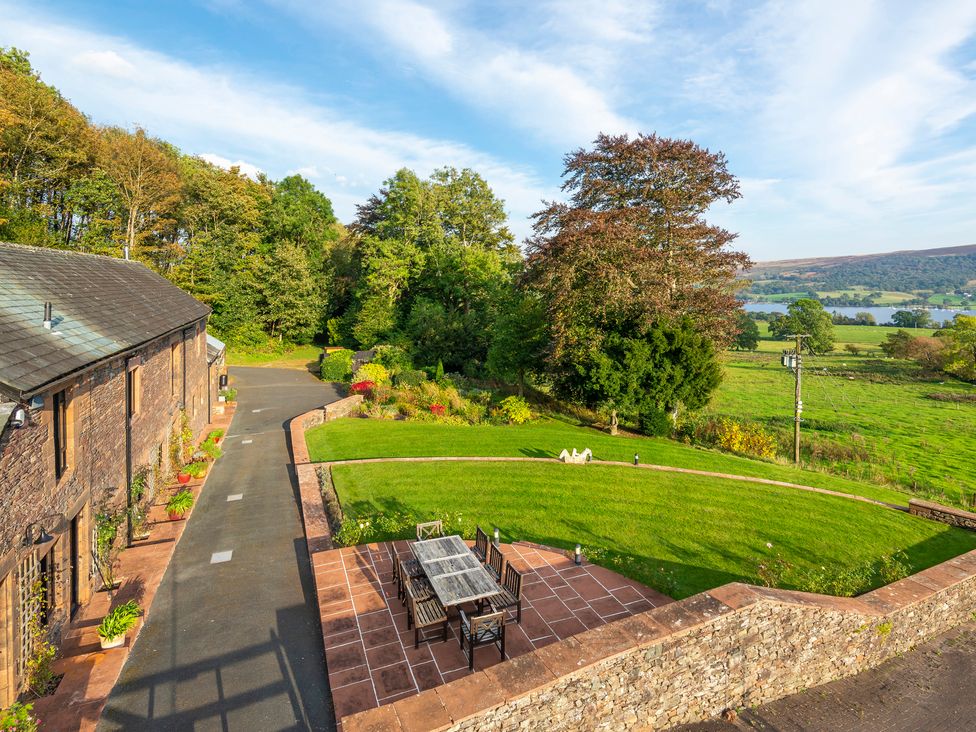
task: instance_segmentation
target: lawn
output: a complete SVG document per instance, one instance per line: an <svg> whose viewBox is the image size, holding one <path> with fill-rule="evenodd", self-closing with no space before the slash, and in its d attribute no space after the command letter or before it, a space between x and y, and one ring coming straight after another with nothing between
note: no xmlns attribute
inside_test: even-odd
<svg viewBox="0 0 976 732"><path fill-rule="evenodd" d="M623 562L618 571L680 598L732 581L756 582L756 559L778 553L797 570L825 566L837 571L878 560L881 555L904 549L914 572L976 547L975 534L873 505L790 489L702 477L592 464L584 466L543 463L377 463L334 466L334 482L347 519L365 518L378 513L406 513L420 520L447 513L461 513L466 522L499 527L504 541L526 540L569 549L578 542L587 547L599 547ZM673 575L673 583L662 587L660 567ZM433 425L417 425L429 431Z"/></svg>
<svg viewBox="0 0 976 732"><path fill-rule="evenodd" d="M233 347L228 347L227 354L227 364L234 366L255 366L302 369L308 369L313 372L317 372L319 354L323 351L320 346L312 345L303 345L278 349L264 349L252 350Z"/></svg>
<svg viewBox="0 0 976 732"><path fill-rule="evenodd" d="M835 351L843 352L846 344L854 344L866 352L878 355L882 354L880 344L884 342L888 335L899 331L897 327L875 326L843 325L834 325ZM758 350L762 352L778 353L787 348L792 347L792 344L779 340L772 340L769 335L768 322L758 321L761 339ZM931 329L911 329L912 335L925 336L931 336L935 331Z"/></svg>
<svg viewBox="0 0 976 732"><path fill-rule="evenodd" d="M642 462L778 480L831 489L841 492L861 495L893 503L907 504L907 496L896 491L830 475L693 447L667 439L642 437L614 436L594 429L543 418L520 426L458 426L434 423L346 418L310 429L306 436L312 462L383 457L438 456L506 456L557 457L562 449L591 449L595 459L631 462L635 453L639 454Z"/></svg>
<svg viewBox="0 0 976 732"><path fill-rule="evenodd" d="M817 437L826 442L818 452L818 462L825 467L858 480L874 483L890 483L942 501L965 503L976 489L972 468L976 463L976 404L927 399L928 394L975 395L976 386L953 380L922 380L908 362L843 355L806 357L803 385L803 438ZM730 353L726 359L725 379L707 410L713 414L758 421L779 433L784 442L791 440L795 377L771 354ZM869 337L877 337L876 328L847 325L847 331L868 331Z"/></svg>

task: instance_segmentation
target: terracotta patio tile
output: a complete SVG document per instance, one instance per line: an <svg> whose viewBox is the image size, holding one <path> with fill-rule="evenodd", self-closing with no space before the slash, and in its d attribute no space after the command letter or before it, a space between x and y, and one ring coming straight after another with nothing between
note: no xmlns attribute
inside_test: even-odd
<svg viewBox="0 0 976 732"><path fill-rule="evenodd" d="M320 605L321 606L340 601L348 601L350 597L348 587L343 585L330 585L322 588L318 590L317 595Z"/></svg>
<svg viewBox="0 0 976 732"><path fill-rule="evenodd" d="M323 616L321 622L324 636L328 639L331 636L346 633L352 630L358 631L358 626L356 616L351 613L340 613L327 616Z"/></svg>
<svg viewBox="0 0 976 732"><path fill-rule="evenodd" d="M471 676L473 672L468 669L467 662L466 660L463 668L456 669L451 671L442 671L441 673L444 683L447 684L461 678Z"/></svg>
<svg viewBox="0 0 976 732"><path fill-rule="evenodd" d="M586 627L577 617L570 617L563 620L550 622L550 626L555 634L561 639L569 637L586 631Z"/></svg>
<svg viewBox="0 0 976 732"><path fill-rule="evenodd" d="M419 648L414 648L414 639L411 632L409 640L404 649L408 662L412 665L417 665L426 663L432 661L433 657L429 647L429 644L421 640ZM438 639L429 643L442 643L439 637ZM449 635L447 643L451 641L451 637Z"/></svg>
<svg viewBox="0 0 976 732"><path fill-rule="evenodd" d="M405 660L403 648L399 641L385 645L372 648L366 650L366 655L371 669L375 669Z"/></svg>
<svg viewBox="0 0 976 732"><path fill-rule="evenodd" d="M532 608L524 608L523 610L521 627L530 639L553 634L548 625L536 609Z"/></svg>
<svg viewBox="0 0 976 732"><path fill-rule="evenodd" d="M553 643L558 642L559 639L554 635L549 635L541 638L534 638L531 642L536 649L544 647Z"/></svg>
<svg viewBox="0 0 976 732"><path fill-rule="evenodd" d="M387 608L387 600L383 595L375 590L359 595L353 595L353 603L357 613L362 614L376 611Z"/></svg>
<svg viewBox="0 0 976 732"><path fill-rule="evenodd" d="M332 691L333 702L336 718L340 719L348 715L378 706L378 702L371 681L364 681L341 688Z"/></svg>
<svg viewBox="0 0 976 732"><path fill-rule="evenodd" d="M351 643L342 646L328 649L326 657L328 667L330 672L337 672L347 670L367 663L367 658L361 643Z"/></svg>
<svg viewBox="0 0 976 732"><path fill-rule="evenodd" d="M609 596L608 590L596 580L589 576L581 576L567 580L570 587L586 600L591 601L595 599Z"/></svg>
<svg viewBox="0 0 976 732"><path fill-rule="evenodd" d="M589 609L589 605L585 599L574 593L571 596L569 592L562 591L559 596L566 606L575 612L584 609Z"/></svg>
<svg viewBox="0 0 976 732"><path fill-rule="evenodd" d="M532 602L532 607L547 623L568 618L572 616L572 612L561 600L556 597L539 599ZM524 618L525 612L522 613Z"/></svg>
<svg viewBox="0 0 976 732"><path fill-rule="evenodd" d="M400 638L398 633L391 623L377 630L367 632L363 632L362 637L363 644L367 650L379 646L391 643L398 642Z"/></svg>
<svg viewBox="0 0 976 732"><path fill-rule="evenodd" d="M483 672L476 673L443 686L437 687L436 692L449 715L456 722L474 713L494 706L504 701L505 696L492 679Z"/></svg>
<svg viewBox="0 0 976 732"><path fill-rule="evenodd" d="M417 685L421 691L432 688L439 685L443 682L441 675L434 662L412 665L413 674Z"/></svg>
<svg viewBox="0 0 976 732"><path fill-rule="evenodd" d="M554 591L549 585L543 582L523 586L523 597L533 602L540 599L554 596Z"/></svg>
<svg viewBox="0 0 976 732"><path fill-rule="evenodd" d="M456 640L452 641L450 640L446 643L436 643L429 645L429 649L433 657L442 673L455 670L464 667L466 670L468 662L467 658L462 652Z"/></svg>
<svg viewBox="0 0 976 732"><path fill-rule="evenodd" d="M370 613L360 614L358 617L359 626L363 633L387 627L393 625L393 621L391 615L387 609Z"/></svg>
<svg viewBox="0 0 976 732"><path fill-rule="evenodd" d="M534 650L535 647L520 627L510 623L506 628L506 653L509 658L514 658Z"/></svg>
<svg viewBox="0 0 976 732"><path fill-rule="evenodd" d="M645 599L637 589L629 585L610 590L610 594L624 605Z"/></svg>
<svg viewBox="0 0 976 732"><path fill-rule="evenodd" d="M587 606L583 608L574 610L574 616L588 628L596 628L606 623L597 612Z"/></svg>
<svg viewBox="0 0 976 732"><path fill-rule="evenodd" d="M619 601L612 597L605 597L589 601L591 608L601 615L601 617L606 618L626 612L625 608Z"/></svg>
<svg viewBox="0 0 976 732"><path fill-rule="evenodd" d="M365 663L359 666L345 670L333 672L329 672L329 687L333 689L370 679L369 668Z"/></svg>
<svg viewBox="0 0 976 732"><path fill-rule="evenodd" d="M550 644L536 651L535 655L549 670L554 676L561 676L577 670L587 665L584 658L585 654L584 648L576 638L571 637L555 643Z"/></svg>
<svg viewBox="0 0 976 732"><path fill-rule="evenodd" d="M420 693L393 703L393 708L396 712L401 727L404 732L424 732L451 724L451 719L439 697L435 692Z"/></svg>
<svg viewBox="0 0 976 732"><path fill-rule="evenodd" d="M394 708L390 706L382 706L375 709L371 709L346 717L343 721L343 732L394 732L402 729Z"/></svg>
<svg viewBox="0 0 976 732"><path fill-rule="evenodd" d="M378 696L380 700L404 692L416 692L417 688L407 663L404 662L381 668L371 672L371 676Z"/></svg>

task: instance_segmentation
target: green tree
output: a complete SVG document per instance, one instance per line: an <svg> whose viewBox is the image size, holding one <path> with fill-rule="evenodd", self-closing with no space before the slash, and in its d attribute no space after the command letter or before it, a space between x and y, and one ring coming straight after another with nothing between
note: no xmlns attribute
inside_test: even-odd
<svg viewBox="0 0 976 732"><path fill-rule="evenodd" d="M931 314L926 310L920 309L896 311L892 316L892 323L896 326L902 328L926 328L931 327L932 321Z"/></svg>
<svg viewBox="0 0 976 732"><path fill-rule="evenodd" d="M758 347L760 336L760 331L756 322L746 312L740 312L737 321L738 333L733 341L733 345L736 350L744 350L755 351Z"/></svg>
<svg viewBox="0 0 976 732"><path fill-rule="evenodd" d="M609 415L611 432L615 434L619 415L637 420L641 414L657 411L669 413L674 422L680 408L697 409L706 405L711 394L721 381L721 371L711 340L699 333L689 318L676 325L655 325L644 331L624 327L598 338L582 327L573 339L573 345L563 353L564 362L556 373L555 384L559 392L586 406Z"/></svg>
<svg viewBox="0 0 976 732"><path fill-rule="evenodd" d="M788 306L786 317L775 319L769 323L769 331L775 338L785 340L792 334L805 334L810 336L803 341L805 349L814 354L828 353L834 349L834 328L831 316L819 301L806 298L795 301Z"/></svg>
<svg viewBox="0 0 976 732"><path fill-rule="evenodd" d="M976 316L957 314L953 320L951 326L940 331L940 340L943 344L941 356L943 370L960 378L970 381L976 380Z"/></svg>
<svg viewBox="0 0 976 732"><path fill-rule="evenodd" d="M542 370L546 351L549 341L545 310L541 302L531 294L513 293L501 310L493 325L487 359L488 372L497 378L517 383L520 397L523 393L527 375Z"/></svg>
<svg viewBox="0 0 976 732"><path fill-rule="evenodd" d="M317 310L315 298L315 283L305 250L299 245L291 242L284 242L275 247L274 254L266 259L263 292L267 308L265 316L270 336L282 342L300 343L307 342L314 335L317 325Z"/></svg>

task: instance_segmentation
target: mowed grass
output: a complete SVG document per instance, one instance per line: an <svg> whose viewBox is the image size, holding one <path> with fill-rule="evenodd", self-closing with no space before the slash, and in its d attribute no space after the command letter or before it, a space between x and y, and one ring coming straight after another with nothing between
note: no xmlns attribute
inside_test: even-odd
<svg viewBox="0 0 976 732"><path fill-rule="evenodd" d="M907 504L907 496L891 489L853 481L830 475L693 447L665 439L611 435L590 428L548 419L542 419L518 426L457 426L444 424L404 421L345 418L310 429L305 435L312 462L370 458L397 457L472 456L557 457L563 449L591 449L595 459L632 462L635 453L639 454L641 462L777 480L830 489L893 503Z"/></svg>
<svg viewBox="0 0 976 732"><path fill-rule="evenodd" d="M732 581L756 582L756 559L778 553L798 570L823 566L836 570L876 561L881 555L904 549L914 572L975 548L976 535L875 505L791 489L703 477L593 464L584 466L547 463L349 463L333 467L334 482L347 519L400 511L421 520L443 512L457 512L488 529L498 525L504 541L525 540L570 549L578 542L587 547L598 547L624 559L625 573L650 586L660 585L658 568L672 572L678 587L668 589L679 598Z"/></svg>
<svg viewBox="0 0 976 732"><path fill-rule="evenodd" d="M227 351L227 364L234 366L257 366L283 368L305 369L314 370L322 347L313 345L303 345L279 350L251 350L229 347Z"/></svg>
<svg viewBox="0 0 976 732"><path fill-rule="evenodd" d="M886 339L888 335L896 332L900 329L895 327L879 326L834 325L835 352L844 352L846 344L852 344L858 347L867 354L878 355L882 354L880 346ZM768 328L768 322L758 321L761 339L758 350L767 353L780 353L783 349L791 348L793 344L785 341L771 339ZM931 329L911 329L912 335L925 336L931 336L935 331Z"/></svg>
<svg viewBox="0 0 976 732"><path fill-rule="evenodd" d="M840 354L804 358L802 440L818 437L842 447L841 451L823 450L815 461L832 471L860 481L892 484L901 490L918 492L923 496L960 503L967 502L976 488L976 403L937 401L926 397L934 393L967 396L976 394L976 386L954 380L920 380L910 363ZM725 378L707 411L740 420L763 422L788 442L792 433L794 378L774 354L729 353L725 361ZM873 330L866 327L848 326L852 330Z"/></svg>

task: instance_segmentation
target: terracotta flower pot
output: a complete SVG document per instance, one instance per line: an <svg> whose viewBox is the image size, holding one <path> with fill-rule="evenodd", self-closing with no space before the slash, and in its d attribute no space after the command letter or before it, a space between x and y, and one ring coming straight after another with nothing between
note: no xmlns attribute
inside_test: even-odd
<svg viewBox="0 0 976 732"><path fill-rule="evenodd" d="M107 649L119 647L124 645L126 637L124 633L107 639L103 637L100 637L100 644L102 649Z"/></svg>
<svg viewBox="0 0 976 732"><path fill-rule="evenodd" d="M190 474L182 472L177 473L177 479L180 484L187 484L191 478Z"/></svg>
<svg viewBox="0 0 976 732"><path fill-rule="evenodd" d="M214 439L214 443L217 444L219 444L222 439L222 437L215 437Z"/></svg>
<svg viewBox="0 0 976 732"><path fill-rule="evenodd" d="M172 512L168 512L168 516L171 521L176 521L181 520L185 518L185 514L181 513Z"/></svg>

